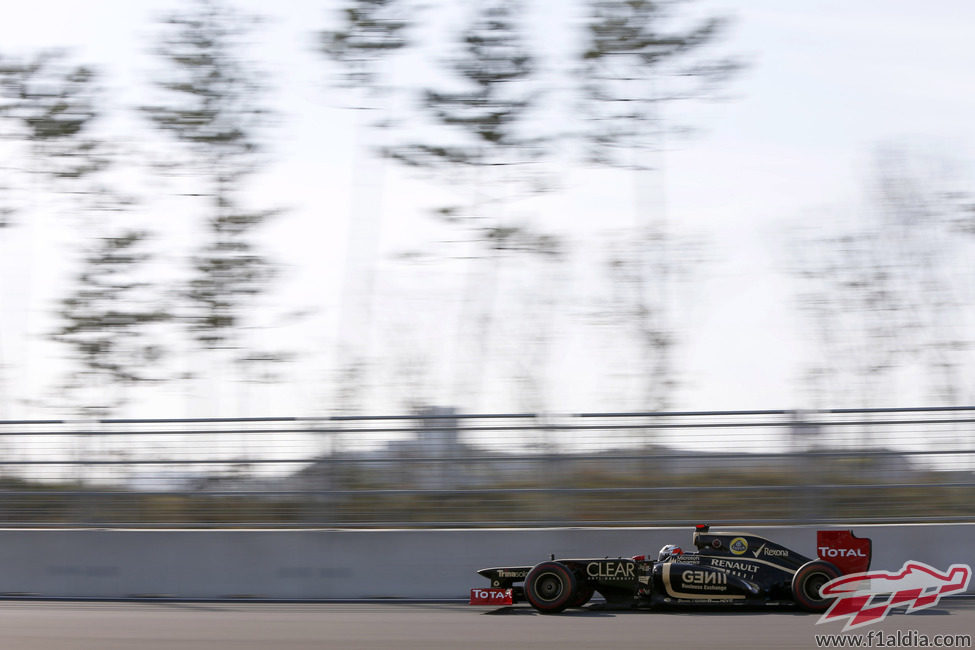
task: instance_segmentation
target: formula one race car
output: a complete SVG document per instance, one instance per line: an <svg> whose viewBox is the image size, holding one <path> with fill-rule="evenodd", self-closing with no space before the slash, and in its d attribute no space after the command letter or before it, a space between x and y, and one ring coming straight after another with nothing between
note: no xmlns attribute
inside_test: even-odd
<svg viewBox="0 0 975 650"><path fill-rule="evenodd" d="M711 532L708 525L697 525L692 542L697 551L685 553L675 545L664 546L657 557L556 559L529 566L485 568L477 572L492 582L490 588L471 589L471 605L509 605L525 600L541 613L558 613L570 607L582 607L598 592L610 607L699 606L789 605L815 612L825 611L832 600L820 596L820 587L838 576L869 570L872 540L855 537L851 531L817 531L818 559L812 559L759 536L745 533Z"/></svg>

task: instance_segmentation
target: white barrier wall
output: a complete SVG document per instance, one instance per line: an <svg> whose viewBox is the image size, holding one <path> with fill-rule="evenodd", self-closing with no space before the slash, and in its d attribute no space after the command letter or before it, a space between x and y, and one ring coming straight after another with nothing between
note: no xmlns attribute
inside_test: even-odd
<svg viewBox="0 0 975 650"><path fill-rule="evenodd" d="M34 530L0 529L0 595L113 598L157 596L196 598L258 597L267 598L464 598L472 586L486 585L475 569L491 566L533 564L551 556L574 557L626 556L655 553L663 544L674 543L690 548L691 528L556 528L544 529L424 530ZM873 538L873 568L895 570L910 558L944 569L953 563L975 564L975 524L854 526L857 536ZM815 526L787 527L752 526L740 529L767 537L815 558Z"/></svg>

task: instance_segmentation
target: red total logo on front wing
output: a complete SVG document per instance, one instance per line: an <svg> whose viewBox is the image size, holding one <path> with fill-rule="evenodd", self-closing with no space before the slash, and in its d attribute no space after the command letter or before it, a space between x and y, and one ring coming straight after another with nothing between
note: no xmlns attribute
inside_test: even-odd
<svg viewBox="0 0 975 650"><path fill-rule="evenodd" d="M470 605L509 605L513 604L513 596L512 589L492 588L472 588L470 595Z"/></svg>

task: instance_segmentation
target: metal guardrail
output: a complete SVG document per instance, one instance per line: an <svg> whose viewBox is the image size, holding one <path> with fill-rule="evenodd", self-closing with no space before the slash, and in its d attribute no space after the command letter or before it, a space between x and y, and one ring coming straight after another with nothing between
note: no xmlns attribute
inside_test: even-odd
<svg viewBox="0 0 975 650"><path fill-rule="evenodd" d="M391 526L680 525L694 522L751 523L956 521L975 519L975 407L844 409L804 412L786 410L552 414L459 414L443 409L402 416L344 416L316 418L41 420L0 420L0 520L7 526L387 527Z"/></svg>

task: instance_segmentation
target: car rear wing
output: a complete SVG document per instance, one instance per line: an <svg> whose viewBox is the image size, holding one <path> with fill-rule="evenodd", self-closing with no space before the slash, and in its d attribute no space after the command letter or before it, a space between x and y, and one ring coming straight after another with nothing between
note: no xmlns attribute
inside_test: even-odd
<svg viewBox="0 0 975 650"><path fill-rule="evenodd" d="M857 538L851 530L818 530L817 535L817 554L819 558L833 564L845 574L865 572L869 570L872 554L872 541L868 538Z"/></svg>

